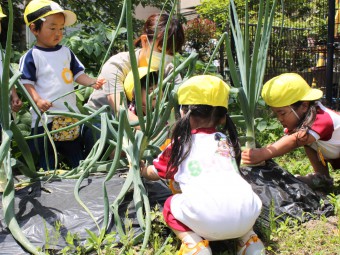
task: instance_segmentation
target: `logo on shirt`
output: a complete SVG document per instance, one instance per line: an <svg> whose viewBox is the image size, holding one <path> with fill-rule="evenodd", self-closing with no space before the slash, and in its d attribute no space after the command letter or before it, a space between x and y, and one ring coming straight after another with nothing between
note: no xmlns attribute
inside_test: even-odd
<svg viewBox="0 0 340 255"><path fill-rule="evenodd" d="M216 133L215 136L215 140L218 141L216 153L224 157L234 157L234 153L232 148L230 147L226 136L221 133Z"/></svg>
<svg viewBox="0 0 340 255"><path fill-rule="evenodd" d="M199 162L197 160L193 160L188 163L188 168L191 175L192 176L199 176L202 171L202 169Z"/></svg>
<svg viewBox="0 0 340 255"><path fill-rule="evenodd" d="M68 84L72 83L73 81L73 75L72 71L68 68L64 68L62 71L62 77L65 83Z"/></svg>

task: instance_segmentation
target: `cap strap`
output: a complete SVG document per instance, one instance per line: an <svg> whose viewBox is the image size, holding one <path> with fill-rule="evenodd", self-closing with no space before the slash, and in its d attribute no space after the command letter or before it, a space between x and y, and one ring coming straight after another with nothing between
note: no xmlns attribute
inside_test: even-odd
<svg viewBox="0 0 340 255"><path fill-rule="evenodd" d="M40 17L49 12L53 10L52 9L50 5L46 6L45 6L27 15L27 19L28 23L30 23L36 20Z"/></svg>
<svg viewBox="0 0 340 255"><path fill-rule="evenodd" d="M291 110L297 118L299 121L300 119L300 117L299 116L294 109L290 106L289 106Z"/></svg>

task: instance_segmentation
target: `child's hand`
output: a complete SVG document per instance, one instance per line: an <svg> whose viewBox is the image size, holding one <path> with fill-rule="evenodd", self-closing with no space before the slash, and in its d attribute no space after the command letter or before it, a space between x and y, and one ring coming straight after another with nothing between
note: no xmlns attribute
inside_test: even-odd
<svg viewBox="0 0 340 255"><path fill-rule="evenodd" d="M17 112L21 109L22 103L22 102L18 96L16 95L12 95L11 100L11 109L13 112Z"/></svg>
<svg viewBox="0 0 340 255"><path fill-rule="evenodd" d="M244 164L257 164L263 161L263 160L261 157L263 153L262 153L261 149L251 148L253 149L247 149L243 150L241 156L243 165Z"/></svg>
<svg viewBox="0 0 340 255"><path fill-rule="evenodd" d="M141 176L145 177L143 175L146 169L147 168L144 160L140 160L140 170Z"/></svg>
<svg viewBox="0 0 340 255"><path fill-rule="evenodd" d="M43 112L47 111L52 105L52 103L48 101L43 99L39 99L36 103L40 111Z"/></svg>
<svg viewBox="0 0 340 255"><path fill-rule="evenodd" d="M92 85L93 88L98 90L99 89L103 86L106 81L104 78L96 78L98 79L94 82L96 83Z"/></svg>

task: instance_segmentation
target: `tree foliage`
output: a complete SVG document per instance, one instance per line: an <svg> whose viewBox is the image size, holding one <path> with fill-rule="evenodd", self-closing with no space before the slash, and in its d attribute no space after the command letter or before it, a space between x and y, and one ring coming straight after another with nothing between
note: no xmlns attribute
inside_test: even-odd
<svg viewBox="0 0 340 255"><path fill-rule="evenodd" d="M224 32L228 26L227 24L229 19L229 5L230 1L228 0L202 0L200 5L196 7L196 10L199 15L203 18L205 18L213 21L216 25L217 31L220 33ZM240 0L235 0L235 3L238 9L238 11L239 17L244 17L244 1Z"/></svg>
<svg viewBox="0 0 340 255"><path fill-rule="evenodd" d="M99 1L85 0L60 0L59 3L63 6L69 6L70 9L76 13L80 22L88 26L94 24L100 23L109 25L117 24L120 17L123 6L124 0ZM173 3L170 1L165 2L161 0L132 0L132 5L135 7L140 4L144 7L149 6L156 7L161 9L165 4L165 9L170 11Z"/></svg>
<svg viewBox="0 0 340 255"><path fill-rule="evenodd" d="M214 22L210 20L206 19L199 18L195 18L187 22L185 29L186 47L190 49L194 49L195 51L199 53L199 59L207 61L209 60L209 52L212 52L213 45L210 40L215 38L216 27Z"/></svg>

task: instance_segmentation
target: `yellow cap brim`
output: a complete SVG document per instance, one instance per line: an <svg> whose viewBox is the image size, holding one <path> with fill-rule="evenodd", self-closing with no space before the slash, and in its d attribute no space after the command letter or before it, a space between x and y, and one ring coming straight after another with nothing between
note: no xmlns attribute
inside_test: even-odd
<svg viewBox="0 0 340 255"><path fill-rule="evenodd" d="M291 105L299 101L314 101L319 99L323 97L323 92L319 89L311 88L308 84L303 77L296 73L285 73L274 77L265 83L262 89L261 95L264 100L266 104L272 107L282 107Z"/></svg>
<svg viewBox="0 0 340 255"><path fill-rule="evenodd" d="M127 75L124 81L124 89L126 96L129 101L132 101L133 97L134 85L134 79L132 69ZM148 67L139 67L138 70L139 75L139 79L142 79L148 72ZM150 68L149 71L149 73L157 71L157 70Z"/></svg>
<svg viewBox="0 0 340 255"><path fill-rule="evenodd" d="M27 23L26 22L27 26L28 26L36 21L40 19L48 16L51 15L59 13L63 13L65 17L65 21L64 26L70 26L74 24L76 22L77 18L76 14L71 11L65 10L55 10L48 12L36 19L31 22Z"/></svg>
<svg viewBox="0 0 340 255"><path fill-rule="evenodd" d="M40 17L27 24L28 26L39 19L44 18L51 15L55 14L60 13L64 14L65 18L65 21L64 26L69 27L67 26L72 26L77 20L77 15L73 12L66 10L63 11L59 10L54 10L56 11L51 11L46 13Z"/></svg>
<svg viewBox="0 0 340 255"><path fill-rule="evenodd" d="M323 93L320 89L316 89L312 88L304 97L302 97L300 101L312 101L320 99L323 95Z"/></svg>

